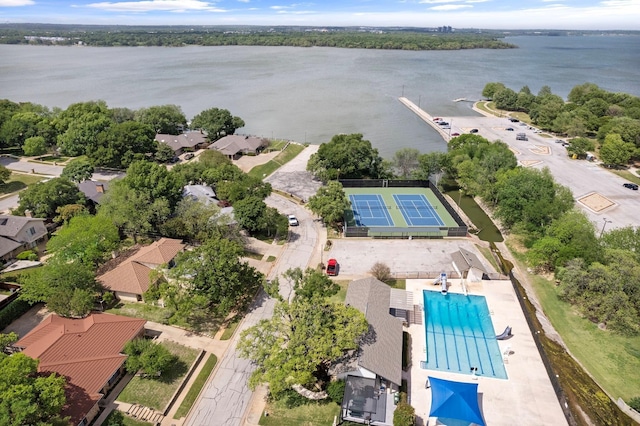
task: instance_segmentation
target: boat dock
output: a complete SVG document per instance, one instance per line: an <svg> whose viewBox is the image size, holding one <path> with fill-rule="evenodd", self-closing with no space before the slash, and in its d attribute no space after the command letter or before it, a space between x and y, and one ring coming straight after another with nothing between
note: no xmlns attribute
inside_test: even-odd
<svg viewBox="0 0 640 426"><path fill-rule="evenodd" d="M436 123L434 121L432 116L426 112L416 105L411 101L405 97L399 97L399 101L409 108L411 110L439 133L445 141L445 142L449 142L450 138L450 129L444 129Z"/></svg>

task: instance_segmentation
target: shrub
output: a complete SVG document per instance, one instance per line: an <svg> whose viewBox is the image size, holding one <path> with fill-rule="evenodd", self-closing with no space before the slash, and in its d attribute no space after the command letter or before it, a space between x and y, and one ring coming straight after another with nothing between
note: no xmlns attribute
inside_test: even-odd
<svg viewBox="0 0 640 426"><path fill-rule="evenodd" d="M327 387L327 393L332 401L340 405L344 397L345 385L345 380L337 380L329 383Z"/></svg>
<svg viewBox="0 0 640 426"><path fill-rule="evenodd" d="M411 405L407 403L406 393L402 392L400 396L400 402L398 403L394 412L393 425L396 426L413 426L415 423L415 409Z"/></svg>
<svg viewBox="0 0 640 426"><path fill-rule="evenodd" d="M38 255L34 252L31 250L27 250L18 254L16 257L17 260L28 260L33 261L38 260Z"/></svg>
<svg viewBox="0 0 640 426"><path fill-rule="evenodd" d="M278 400L282 401L287 409L291 409L305 405L311 403L311 401L292 389L286 389L282 394L278 396Z"/></svg>
<svg viewBox="0 0 640 426"><path fill-rule="evenodd" d="M377 262L371 267L370 273L377 279L381 281L388 281L391 277L391 272L389 266L381 262Z"/></svg>
<svg viewBox="0 0 640 426"><path fill-rule="evenodd" d="M628 401L629 408L630 407L635 410L640 412L640 397L635 397Z"/></svg>
<svg viewBox="0 0 640 426"><path fill-rule="evenodd" d="M5 308L0 311L0 331L6 327L29 310L32 306L27 302L18 298L8 304Z"/></svg>

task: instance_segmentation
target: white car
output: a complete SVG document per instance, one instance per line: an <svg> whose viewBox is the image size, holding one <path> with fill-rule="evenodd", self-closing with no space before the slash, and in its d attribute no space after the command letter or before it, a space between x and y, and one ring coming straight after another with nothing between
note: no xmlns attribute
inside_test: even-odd
<svg viewBox="0 0 640 426"><path fill-rule="evenodd" d="M290 226L298 226L299 224L299 222L295 215L289 215L288 217L288 221Z"/></svg>

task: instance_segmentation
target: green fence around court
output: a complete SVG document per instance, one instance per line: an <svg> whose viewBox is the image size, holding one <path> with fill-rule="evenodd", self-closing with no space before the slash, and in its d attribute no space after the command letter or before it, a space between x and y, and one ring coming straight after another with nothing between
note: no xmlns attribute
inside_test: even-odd
<svg viewBox="0 0 640 426"><path fill-rule="evenodd" d="M344 235L350 237L397 238L428 238L463 237L467 235L469 229L459 215L435 186L430 181L420 180L369 180L345 179L340 181L348 195L365 194L380 194L386 203L395 226L357 226L352 210L345 211ZM438 227L408 226L392 195L408 194L423 194L445 224ZM397 208L389 208L393 205Z"/></svg>

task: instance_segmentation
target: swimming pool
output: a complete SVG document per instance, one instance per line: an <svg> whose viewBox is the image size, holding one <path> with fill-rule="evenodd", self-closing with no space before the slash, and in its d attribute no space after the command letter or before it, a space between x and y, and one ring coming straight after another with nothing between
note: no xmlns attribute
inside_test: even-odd
<svg viewBox="0 0 640 426"><path fill-rule="evenodd" d="M423 368L472 375L472 368L477 368L476 374L495 378L508 379L485 297L473 295L465 296L461 294L451 293L444 295L437 291L423 290L425 322L426 354L426 361L420 363Z"/></svg>

